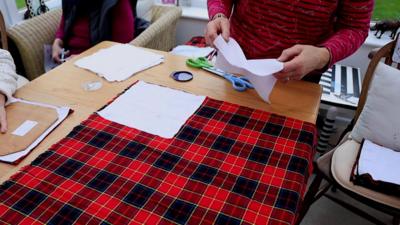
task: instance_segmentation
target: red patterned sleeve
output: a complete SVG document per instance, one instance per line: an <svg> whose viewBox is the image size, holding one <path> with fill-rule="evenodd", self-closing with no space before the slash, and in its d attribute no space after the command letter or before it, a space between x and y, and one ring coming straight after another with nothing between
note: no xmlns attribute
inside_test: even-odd
<svg viewBox="0 0 400 225"><path fill-rule="evenodd" d="M345 58L355 52L363 43L368 35L369 26L374 3L374 0L342 0L340 4L338 11L338 15L335 27L335 32L321 45L327 47L331 54L331 60L329 66L330 67L336 62L341 60Z"/></svg>
<svg viewBox="0 0 400 225"><path fill-rule="evenodd" d="M62 15L59 26L56 32L56 37L54 37L62 40L63 40L65 35L64 33L64 29L65 23L64 16Z"/></svg>
<svg viewBox="0 0 400 225"><path fill-rule="evenodd" d="M235 0L207 0L208 8L208 10L210 21L217 13L221 13L228 17L232 14L231 13L233 6L233 1Z"/></svg>

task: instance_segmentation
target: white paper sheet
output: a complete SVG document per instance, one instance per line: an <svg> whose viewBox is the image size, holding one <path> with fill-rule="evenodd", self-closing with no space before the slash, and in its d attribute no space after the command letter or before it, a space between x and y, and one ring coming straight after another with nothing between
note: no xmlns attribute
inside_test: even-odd
<svg viewBox="0 0 400 225"><path fill-rule="evenodd" d="M172 138L180 129L189 118L201 105L205 99L205 96L198 96L184 92L140 81L123 94L113 101L109 106L98 112L99 115L111 121L152 134L160 136L164 138Z"/></svg>
<svg viewBox="0 0 400 225"><path fill-rule="evenodd" d="M400 185L400 177L399 173L400 169L400 153L390 149L375 144L368 140L365 140L363 146L360 157L358 167L359 174L363 174L367 173L371 175L374 180L378 180L392 183Z"/></svg>
<svg viewBox="0 0 400 225"><path fill-rule="evenodd" d="M214 42L214 45L218 48L218 53L216 63L216 67L226 72L235 74L244 75L252 83L260 97L265 101L270 103L269 96L276 82L276 78L272 75L283 69L283 63L282 63L275 59L267 59L251 60L247 60L241 48L237 42L231 37L228 43L221 37L223 36L218 36Z"/></svg>
<svg viewBox="0 0 400 225"><path fill-rule="evenodd" d="M54 124L49 127L42 135L38 137L38 139L31 144L28 148L22 151L4 156L0 156L0 161L2 161L12 163L16 161L25 156L41 142L49 133L53 130L68 116L70 109L69 107L59 107L42 103L33 102L20 99L12 98L8 104L10 104L16 102L22 102L28 104L36 105L55 109L57 110L58 118Z"/></svg>
<svg viewBox="0 0 400 225"><path fill-rule="evenodd" d="M137 73L162 63L164 59L163 55L153 53L128 44L118 44L108 48L102 49L92 55L83 58L75 62L75 65L81 68L89 70L111 82L118 81L123 81Z"/></svg>
<svg viewBox="0 0 400 225"><path fill-rule="evenodd" d="M201 57L205 57L209 55L213 50L214 52L214 48L208 47L200 48L200 47L185 45L180 45L176 47L171 51L171 54L176 55L184 56L194 58Z"/></svg>

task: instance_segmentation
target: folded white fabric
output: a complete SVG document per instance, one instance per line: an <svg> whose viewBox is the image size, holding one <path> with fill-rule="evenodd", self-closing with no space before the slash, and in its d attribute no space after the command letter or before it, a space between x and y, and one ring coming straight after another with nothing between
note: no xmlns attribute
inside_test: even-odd
<svg viewBox="0 0 400 225"><path fill-rule="evenodd" d="M180 46L176 46L171 52L171 54L176 55L184 56L194 58L201 57L205 57L209 55L213 50L214 52L214 48L208 47L200 48L200 47L185 45L178 45Z"/></svg>
<svg viewBox="0 0 400 225"><path fill-rule="evenodd" d="M164 62L164 56L127 44L118 44L108 48L100 50L92 55L83 58L75 62L75 65L81 68L89 70L111 82L116 81L122 81L127 79L137 73Z"/></svg>
<svg viewBox="0 0 400 225"><path fill-rule="evenodd" d="M369 140L365 140L362 148L358 164L358 175L366 174L370 174L374 180L387 182L395 184L400 185L400 178L399 174L400 168L400 153L388 148L383 147L373 143Z"/></svg>
<svg viewBox="0 0 400 225"><path fill-rule="evenodd" d="M172 138L181 128L189 118L201 105L205 99L205 96L197 96L189 93L139 81L105 108L97 113L104 118L117 123L165 138Z"/></svg>
<svg viewBox="0 0 400 225"><path fill-rule="evenodd" d="M247 60L239 44L232 38L227 42L219 35L214 42L214 44L218 50L218 53L216 63L216 67L226 72L241 75L243 75L252 83L260 97L266 102L270 102L269 96L276 82L276 78L272 75L283 69L283 63L282 63L275 59L269 59Z"/></svg>

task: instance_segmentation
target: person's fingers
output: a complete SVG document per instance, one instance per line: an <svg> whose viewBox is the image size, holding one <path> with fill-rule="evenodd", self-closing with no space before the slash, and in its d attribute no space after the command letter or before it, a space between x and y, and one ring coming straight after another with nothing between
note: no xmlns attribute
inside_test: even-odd
<svg viewBox="0 0 400 225"><path fill-rule="evenodd" d="M207 24L205 39L206 37L206 43L211 46L213 46L213 42L217 36L217 30L216 25L214 21L212 21Z"/></svg>
<svg viewBox="0 0 400 225"><path fill-rule="evenodd" d="M7 126L6 113L4 107L0 107L0 132L2 133L6 133L7 131Z"/></svg>
<svg viewBox="0 0 400 225"><path fill-rule="evenodd" d="M282 62L286 62L290 60L301 53L302 51L302 47L298 45L296 45L292 47L284 50L278 58L278 61Z"/></svg>
<svg viewBox="0 0 400 225"><path fill-rule="evenodd" d="M61 63L60 55L61 51L61 49L54 47L53 48L52 57L55 62L60 63Z"/></svg>
<svg viewBox="0 0 400 225"><path fill-rule="evenodd" d="M225 19L223 19L219 22L221 23L222 36L226 42L228 42L230 37L230 25L229 20Z"/></svg>

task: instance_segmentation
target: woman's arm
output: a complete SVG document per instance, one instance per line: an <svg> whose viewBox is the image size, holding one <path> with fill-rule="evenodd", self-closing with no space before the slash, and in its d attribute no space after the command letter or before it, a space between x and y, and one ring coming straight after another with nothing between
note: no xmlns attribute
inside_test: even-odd
<svg viewBox="0 0 400 225"><path fill-rule="evenodd" d="M221 14L225 15L225 17L229 18L231 14L233 8L234 2L234 0L209 0L207 1L208 7L208 12L210 21L211 19L212 21L217 14Z"/></svg>
<svg viewBox="0 0 400 225"><path fill-rule="evenodd" d="M329 63L329 67L338 61L345 58L353 53L363 44L365 40L368 35L369 26L371 18L374 2L374 0L362 0L358 1L348 0L342 0L339 4L338 14L337 19L335 26L336 30L334 34L329 37L321 46L326 47L330 51L331 55L331 59Z"/></svg>
<svg viewBox="0 0 400 225"><path fill-rule="evenodd" d="M13 60L9 52L0 48L0 132L4 134L7 130L7 123L6 118L5 105L6 101L10 99L12 95L15 91L17 87L18 76L15 71L15 65Z"/></svg>

